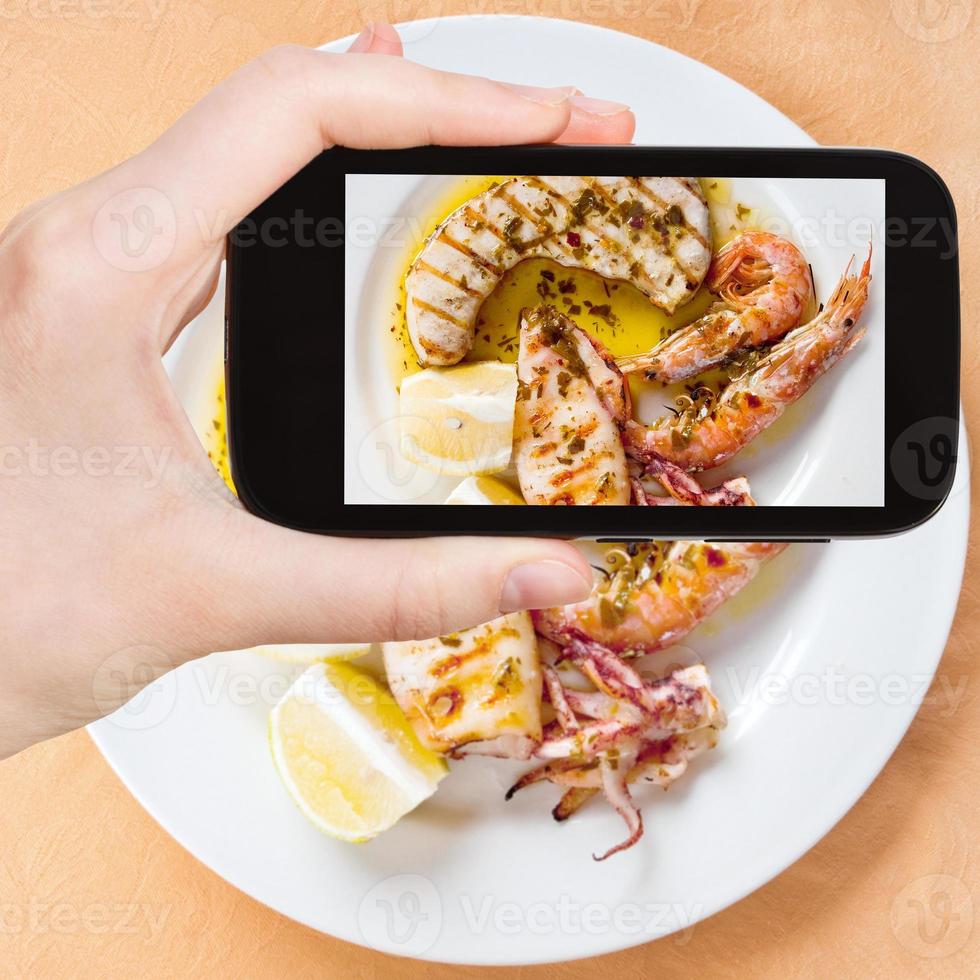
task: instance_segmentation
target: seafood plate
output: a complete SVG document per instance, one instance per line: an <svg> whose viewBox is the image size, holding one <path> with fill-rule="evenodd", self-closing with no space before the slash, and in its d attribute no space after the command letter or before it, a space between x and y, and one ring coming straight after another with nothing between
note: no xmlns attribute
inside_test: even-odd
<svg viewBox="0 0 980 980"><path fill-rule="evenodd" d="M687 177L492 176L420 179L402 210L419 215L402 249L378 247L369 260L373 290L364 294L348 349L354 351L354 380L374 442L389 432L388 457L409 468L403 496L388 488L347 501L502 506L755 506L812 502L812 493L841 492L839 502L881 503L883 488L871 462L860 481L826 460L830 478L816 481L809 450L828 435L817 422L841 396L870 402L834 442L865 448L868 461L881 456L882 418L860 384L882 385L881 265L869 236L829 249L805 235L799 215L781 213L794 183ZM552 817L568 821L595 798L604 799L625 824L625 836L596 848L597 861L630 849L644 833L643 807L650 785L666 789L718 743L726 724L725 710L712 690L709 663L654 666L650 656L680 643L785 550L785 544L682 541L595 546L593 595L577 605L518 614L441 638L382 644L386 682L422 746L462 765L475 754L521 762L523 769L504 795L551 793ZM370 175L347 175L348 213L384 191ZM825 180L826 206L854 189ZM791 460L789 480L778 488L779 459Z"/></svg>
<svg viewBox="0 0 980 980"><path fill-rule="evenodd" d="M315 930L388 952L447 962L512 967L607 953L674 933L685 943L693 925L740 899L794 862L841 818L876 776L915 714L916 703L829 703L822 692L804 703L773 696L769 684L801 677L922 677L923 691L939 659L953 613L967 537L969 492L963 492L922 529L874 544L840 541L829 547L796 545L763 566L751 583L672 648L631 661L644 672L656 661L704 662L729 721L715 748L690 763L689 772L666 791L635 781L630 790L643 813L646 833L637 846L598 864L589 858L626 837L624 822L598 796L561 824L549 815L562 789L542 780L505 799L507 789L537 764L476 756L455 763L431 799L367 845L350 845L325 837L307 822L283 790L267 746L268 714L292 673L282 663L252 654L218 654L162 680L149 707L175 704L167 719L135 733L132 715L100 723L92 732L121 779L181 846L239 890ZM750 131L753 143L786 146L811 143L803 132L745 88L660 46L576 23L540 19L479 17L407 25L416 59L451 70L473 71L495 41L495 74L533 72L541 81L559 79L571 63L587 76L582 86L638 105L638 142L657 143L667 131L677 144L742 145ZM353 424L368 434L398 414L397 375L408 351L390 331L398 284L426 235L468 195L482 191L475 181L440 177L388 176L362 214L405 215L405 227L390 229L391 248L366 247L351 257L346 281L352 319L345 389ZM839 436L883 394L870 366L882 335L874 293L862 317L868 331L858 350L814 386L785 416L786 436L773 426L744 451L741 465L760 504L791 503L801 491L835 499L830 477L862 478L862 456ZM194 425L210 440L222 365L223 303L217 300L171 353L171 368ZM738 179L731 184L732 200L789 216L818 213L830 196L820 187L777 188L771 181ZM799 236L819 290L833 286L851 254L863 257L866 237L838 247ZM664 102L635 82L645 76L667 77L691 98ZM430 504L444 501L463 478L447 476L424 488ZM873 207L850 193L832 195L839 212L873 215ZM250 684L270 693L244 707L237 686ZM613 912L640 908L641 922L619 926ZM535 276L514 306L536 305ZM876 289L883 284L877 238L871 267ZM608 917L586 929L582 915L598 906ZM600 305L609 301L599 284L580 296ZM645 336L622 355L647 351L658 338ZM930 576L908 576L908 568L931 564ZM556 913L575 902L571 927ZM704 474L713 486L725 477L722 467ZM907 608L930 609L930 615L908 618ZM536 913L543 906L554 914L543 926ZM505 915L523 911L517 927Z"/></svg>

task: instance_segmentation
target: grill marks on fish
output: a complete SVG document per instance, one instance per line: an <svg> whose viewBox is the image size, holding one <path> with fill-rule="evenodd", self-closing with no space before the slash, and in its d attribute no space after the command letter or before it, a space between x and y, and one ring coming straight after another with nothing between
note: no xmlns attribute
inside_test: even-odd
<svg viewBox="0 0 980 980"><path fill-rule="evenodd" d="M446 272L432 266L428 263L420 259L417 263L417 267L421 270L454 286L463 292L475 297L480 295L479 291L473 288L464 280L455 279ZM417 300L417 304L421 306L423 302Z"/></svg>
<svg viewBox="0 0 980 980"><path fill-rule="evenodd" d="M439 235L438 240L443 243L448 245L473 262L481 269L493 276L501 276L504 270L477 253L463 242L457 240L444 231Z"/></svg>
<svg viewBox="0 0 980 980"><path fill-rule="evenodd" d="M661 197L652 190L649 184L645 183L639 178L631 178L633 185L643 194L647 197L660 209L668 212L672 202L667 199ZM703 248L711 249L709 238L687 220L682 211L682 223L687 233L693 236ZM696 193L691 185L682 179L676 179L692 195L703 201L699 187Z"/></svg>
<svg viewBox="0 0 980 980"><path fill-rule="evenodd" d="M459 320L446 310L434 306L416 297L413 301L417 309L430 313L462 329L466 329L467 324Z"/></svg>
<svg viewBox="0 0 980 980"><path fill-rule="evenodd" d="M525 258L547 257L567 267L588 269L606 278L630 282L669 314L693 296L707 273L711 254L708 208L696 179L667 177L523 176L510 179L471 199L451 214L428 239L406 277L407 320L410 337L422 364L454 365L471 349L479 307L509 269Z"/></svg>

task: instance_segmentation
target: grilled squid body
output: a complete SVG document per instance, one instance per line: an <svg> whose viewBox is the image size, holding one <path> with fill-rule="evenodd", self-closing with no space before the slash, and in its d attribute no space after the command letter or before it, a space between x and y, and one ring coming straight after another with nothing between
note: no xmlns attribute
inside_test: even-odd
<svg viewBox="0 0 980 980"><path fill-rule="evenodd" d="M518 365L518 393L515 412L514 459L525 502L536 505L629 505L631 490L627 462L619 428L628 416L623 378L615 366L574 323L550 305L522 311Z"/></svg>
<svg viewBox="0 0 980 980"><path fill-rule="evenodd" d="M541 739L541 674L536 637L530 615L521 611L483 625L429 640L384 643L382 649L389 687L422 742L431 749L445 754L467 746L467 750L527 758Z"/></svg>
<svg viewBox="0 0 980 980"><path fill-rule="evenodd" d="M406 277L407 325L417 356L424 365L456 365L472 347L478 310L507 271L526 258L547 257L565 266L586 269L606 278L631 282L657 306L671 313L693 297L705 278L711 257L711 236L707 203L695 177L520 176L508 179L466 202L449 216L427 240Z"/></svg>

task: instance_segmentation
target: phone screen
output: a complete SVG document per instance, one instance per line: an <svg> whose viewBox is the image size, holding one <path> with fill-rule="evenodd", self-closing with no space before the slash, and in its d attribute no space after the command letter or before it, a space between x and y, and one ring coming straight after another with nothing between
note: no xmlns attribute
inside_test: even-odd
<svg viewBox="0 0 980 980"><path fill-rule="evenodd" d="M554 176L474 174L347 173L344 177L345 387L343 428L345 505L733 505L882 508L886 490L885 297L886 179L870 178L730 176Z"/></svg>

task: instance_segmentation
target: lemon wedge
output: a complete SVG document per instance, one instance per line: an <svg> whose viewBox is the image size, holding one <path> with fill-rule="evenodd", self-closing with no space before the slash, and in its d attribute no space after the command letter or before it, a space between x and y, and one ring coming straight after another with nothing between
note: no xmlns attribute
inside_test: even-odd
<svg viewBox="0 0 980 980"><path fill-rule="evenodd" d="M524 505L525 501L521 495L508 484L496 478L487 476L479 476L466 478L454 489L444 503L454 505Z"/></svg>
<svg viewBox="0 0 980 980"><path fill-rule="evenodd" d="M400 387L401 451L407 460L442 474L463 476L488 474L506 469L511 457L517 385L516 365L492 361L486 361L444 369L428 369L405 378Z"/></svg>
<svg viewBox="0 0 980 980"><path fill-rule="evenodd" d="M266 645L254 648L255 652L269 659L292 664L311 664L322 661L344 661L358 658L370 653L371 643L354 643L352 644L294 644Z"/></svg>
<svg viewBox="0 0 980 980"><path fill-rule="evenodd" d="M345 841L367 841L388 828L430 796L448 770L444 758L422 745L392 695L369 674L350 664L320 662L304 670L270 716L270 742L274 761L288 792L305 816L323 832Z"/></svg>

